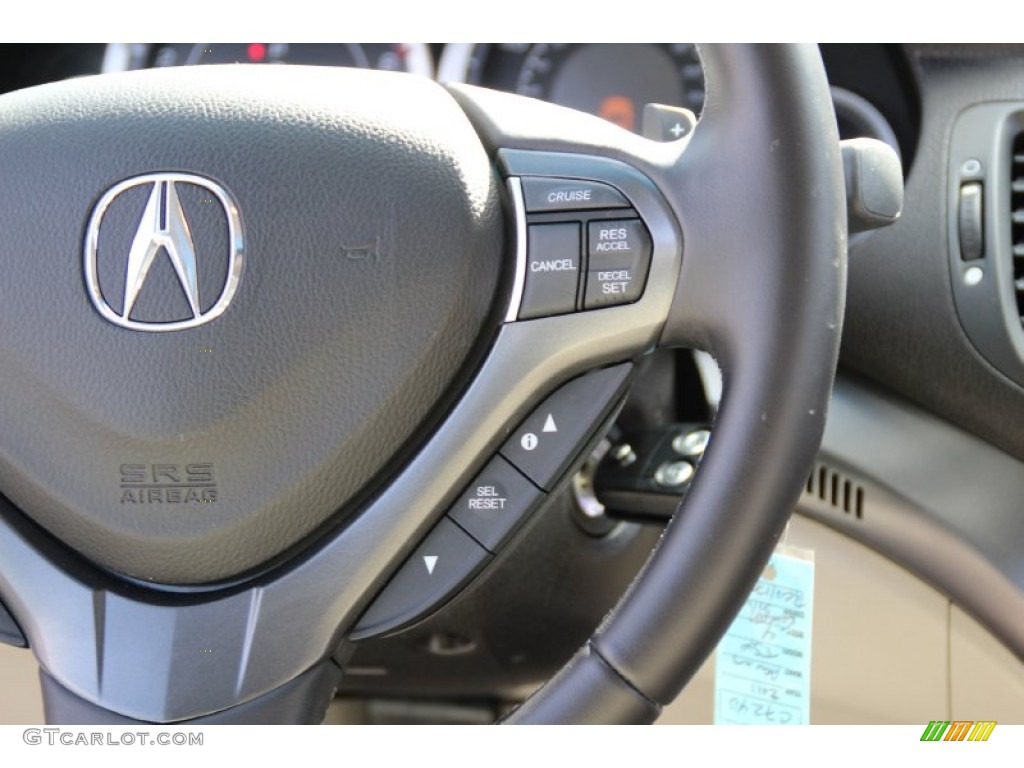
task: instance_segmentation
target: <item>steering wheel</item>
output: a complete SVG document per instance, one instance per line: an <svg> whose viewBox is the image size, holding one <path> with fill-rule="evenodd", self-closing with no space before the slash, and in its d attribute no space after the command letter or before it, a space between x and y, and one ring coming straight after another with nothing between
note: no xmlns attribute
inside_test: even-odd
<svg viewBox="0 0 1024 768"><path fill-rule="evenodd" d="M629 592L567 665L505 720L514 723L640 723L653 721L709 653L752 587L783 529L820 441L838 354L844 296L846 216L840 147L822 62L814 46L701 46L708 93L703 116L689 138L666 143L649 142L593 117L520 97L380 72L235 66L180 68L74 80L0 98L0 266L0 597L39 660L50 722L319 722L355 643L411 624L487 568L527 515L560 487L625 397L634 361L659 345L704 348L718 359L726 386L713 437L689 494ZM520 508L506 515L472 500L482 487Z"/></svg>

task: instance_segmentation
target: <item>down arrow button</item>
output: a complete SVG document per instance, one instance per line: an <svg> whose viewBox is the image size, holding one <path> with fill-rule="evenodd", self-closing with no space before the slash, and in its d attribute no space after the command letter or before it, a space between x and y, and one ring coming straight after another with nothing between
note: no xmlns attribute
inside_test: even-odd
<svg viewBox="0 0 1024 768"><path fill-rule="evenodd" d="M489 553L456 525L445 517L438 524L403 565L363 615L351 636L351 640L360 640L401 629L436 609L453 596L487 561Z"/></svg>

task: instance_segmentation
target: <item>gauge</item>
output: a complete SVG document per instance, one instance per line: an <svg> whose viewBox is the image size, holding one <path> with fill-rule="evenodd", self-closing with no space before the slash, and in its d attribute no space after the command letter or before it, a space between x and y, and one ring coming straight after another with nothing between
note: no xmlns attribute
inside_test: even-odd
<svg viewBox="0 0 1024 768"><path fill-rule="evenodd" d="M643 106L650 102L686 107L699 114L704 102L704 82L701 64L694 44L671 44L507 44L446 47L440 73L442 80L459 80L546 100L601 116L629 130L639 131Z"/></svg>
<svg viewBox="0 0 1024 768"><path fill-rule="evenodd" d="M432 60L427 44L392 43L388 44L320 43L232 43L214 44L199 44L109 45L103 71L200 64L239 63L270 64L290 64L357 67L407 72L428 76L433 74Z"/></svg>

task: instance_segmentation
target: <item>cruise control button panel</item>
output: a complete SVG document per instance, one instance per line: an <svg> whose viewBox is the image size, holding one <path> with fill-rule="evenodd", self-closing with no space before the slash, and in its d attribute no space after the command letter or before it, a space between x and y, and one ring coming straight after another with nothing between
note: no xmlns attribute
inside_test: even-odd
<svg viewBox="0 0 1024 768"><path fill-rule="evenodd" d="M464 584L483 566L490 555L485 549L451 520L443 518L402 566L364 614L351 635L351 639L358 640L398 629L422 617L438 607Z"/></svg>
<svg viewBox="0 0 1024 768"><path fill-rule="evenodd" d="M521 524L527 515L546 495L502 457L495 457L470 485L448 513L451 518L491 552L496 552L501 543Z"/></svg>
<svg viewBox="0 0 1024 768"><path fill-rule="evenodd" d="M578 454L594 431L611 411L624 391L632 368L631 364L623 364L586 374L564 385L542 403L514 432L501 448L501 455L543 490L551 490Z"/></svg>
<svg viewBox="0 0 1024 768"><path fill-rule="evenodd" d="M522 196L517 213L521 231L526 233L525 263L520 266L523 291L516 319L525 320L633 303L642 297L651 264L653 243L647 226L626 197L611 185L595 181L525 176L512 180L521 186Z"/></svg>

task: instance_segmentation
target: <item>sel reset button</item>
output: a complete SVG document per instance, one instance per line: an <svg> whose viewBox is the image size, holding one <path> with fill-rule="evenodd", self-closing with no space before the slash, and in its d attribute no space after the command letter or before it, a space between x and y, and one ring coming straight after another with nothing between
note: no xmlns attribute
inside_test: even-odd
<svg viewBox="0 0 1024 768"><path fill-rule="evenodd" d="M500 457L495 457L467 489L449 512L451 518L493 553L502 541L518 527L535 504L545 495L510 464Z"/></svg>

